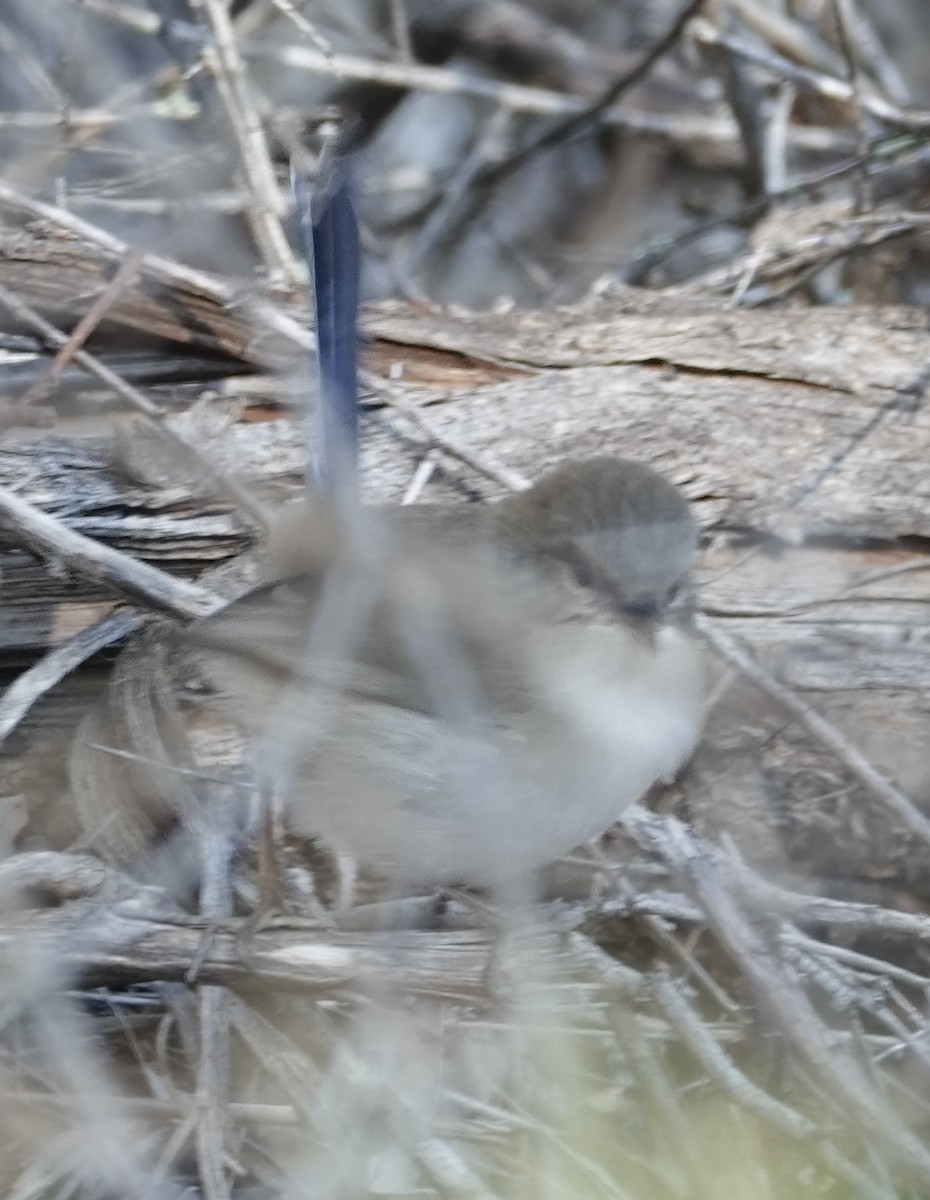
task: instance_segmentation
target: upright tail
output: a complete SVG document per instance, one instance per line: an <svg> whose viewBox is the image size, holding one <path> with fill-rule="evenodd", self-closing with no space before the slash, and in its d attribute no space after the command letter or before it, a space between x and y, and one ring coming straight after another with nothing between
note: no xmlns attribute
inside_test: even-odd
<svg viewBox="0 0 930 1200"><path fill-rule="evenodd" d="M325 162L316 178L311 179L296 166L292 166L292 179L301 233L308 262L318 345L317 367L319 403L311 444L316 446L315 455L308 455L309 486L331 493L354 491L356 485L358 446L357 320L359 297L360 261L359 231L351 199L344 162L335 157Z"/></svg>

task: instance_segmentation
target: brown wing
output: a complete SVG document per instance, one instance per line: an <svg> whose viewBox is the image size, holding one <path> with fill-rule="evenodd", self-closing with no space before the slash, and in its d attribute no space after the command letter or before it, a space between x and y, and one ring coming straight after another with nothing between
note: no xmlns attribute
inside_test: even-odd
<svg viewBox="0 0 930 1200"><path fill-rule="evenodd" d="M319 554L320 532L311 530L305 562L317 555L312 568L255 589L218 613L194 623L187 634L191 644L207 654L207 668L247 720L288 682L339 689L357 698L406 707L419 712L458 715L504 707L519 708L528 703L519 616L506 593L494 555L482 537L487 523L478 506L414 506L375 513L372 536L389 538L392 544L384 557ZM332 529L325 536L333 546Z"/></svg>

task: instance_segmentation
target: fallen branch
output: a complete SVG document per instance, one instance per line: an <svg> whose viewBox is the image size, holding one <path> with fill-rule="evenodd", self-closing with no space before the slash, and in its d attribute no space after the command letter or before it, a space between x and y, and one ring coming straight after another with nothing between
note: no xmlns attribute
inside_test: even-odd
<svg viewBox="0 0 930 1200"><path fill-rule="evenodd" d="M221 606L221 599L205 588L173 577L150 565L74 531L58 519L43 512L5 487L0 487L0 524L19 537L23 544L43 559L51 559L74 573L95 583L136 604L183 619L189 619L209 614Z"/></svg>

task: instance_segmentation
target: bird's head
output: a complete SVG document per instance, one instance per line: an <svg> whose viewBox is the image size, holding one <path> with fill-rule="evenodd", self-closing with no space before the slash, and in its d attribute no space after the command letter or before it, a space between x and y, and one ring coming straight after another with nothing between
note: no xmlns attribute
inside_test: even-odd
<svg viewBox="0 0 930 1200"><path fill-rule="evenodd" d="M559 563L579 585L603 595L616 610L632 618L659 618L685 589L697 544L697 531L686 500L676 488L652 468L636 462L606 456L564 463L543 475L529 490L504 499L497 507L496 521L500 537L517 557Z"/></svg>

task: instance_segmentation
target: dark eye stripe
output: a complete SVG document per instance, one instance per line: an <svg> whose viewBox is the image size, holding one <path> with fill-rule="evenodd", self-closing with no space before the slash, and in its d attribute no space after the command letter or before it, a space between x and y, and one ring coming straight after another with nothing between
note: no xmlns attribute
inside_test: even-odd
<svg viewBox="0 0 930 1200"><path fill-rule="evenodd" d="M591 569L588 564L582 561L579 561L572 564L572 572L575 579L578 584L583 587L591 587L595 586L596 581L594 573Z"/></svg>

